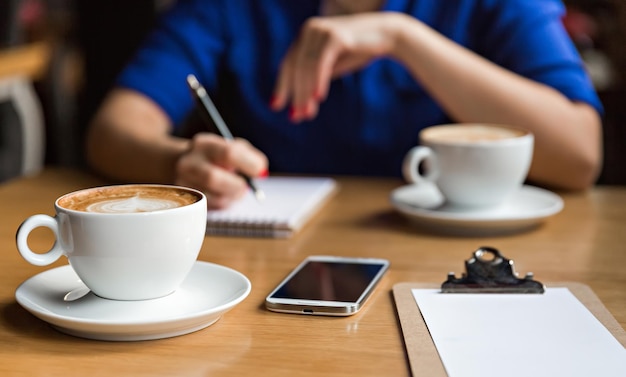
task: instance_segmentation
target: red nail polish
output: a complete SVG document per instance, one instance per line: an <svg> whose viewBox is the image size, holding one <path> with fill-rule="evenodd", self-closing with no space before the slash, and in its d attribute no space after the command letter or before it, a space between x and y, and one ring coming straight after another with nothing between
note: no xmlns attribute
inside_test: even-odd
<svg viewBox="0 0 626 377"><path fill-rule="evenodd" d="M289 119L293 122L295 123L299 120L296 117L297 113L295 108L292 106L289 110Z"/></svg>
<svg viewBox="0 0 626 377"><path fill-rule="evenodd" d="M268 169L264 169L263 171L259 173L259 177L264 178L269 176L269 172Z"/></svg>

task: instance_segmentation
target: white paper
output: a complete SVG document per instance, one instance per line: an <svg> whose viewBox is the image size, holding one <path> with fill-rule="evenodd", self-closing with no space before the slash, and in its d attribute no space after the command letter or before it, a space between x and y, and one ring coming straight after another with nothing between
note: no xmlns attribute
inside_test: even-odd
<svg viewBox="0 0 626 377"><path fill-rule="evenodd" d="M295 230L304 223L324 201L336 186L335 180L327 177L298 177L294 176L286 177L276 176L256 180L255 185L265 193L265 200L258 202L251 191L244 197L226 209L218 210L209 210L207 214L208 225L218 224L239 227L249 225L264 225L273 224L279 227L289 228Z"/></svg>
<svg viewBox="0 0 626 377"><path fill-rule="evenodd" d="M548 288L544 294L442 294L439 290L427 289L414 289L413 294L448 375L454 377L522 376L527 377L550 376L587 377L591 376L626 377L626 350L617 340L567 288Z"/></svg>

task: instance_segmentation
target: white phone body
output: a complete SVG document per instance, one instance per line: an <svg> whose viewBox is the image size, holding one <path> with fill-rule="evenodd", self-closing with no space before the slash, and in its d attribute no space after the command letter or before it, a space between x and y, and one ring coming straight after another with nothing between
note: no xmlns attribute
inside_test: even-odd
<svg viewBox="0 0 626 377"><path fill-rule="evenodd" d="M390 264L388 260L377 258L357 258L319 255L306 257L266 298L265 303L267 309L278 312L315 315L346 316L354 314L359 311L387 270Z"/></svg>

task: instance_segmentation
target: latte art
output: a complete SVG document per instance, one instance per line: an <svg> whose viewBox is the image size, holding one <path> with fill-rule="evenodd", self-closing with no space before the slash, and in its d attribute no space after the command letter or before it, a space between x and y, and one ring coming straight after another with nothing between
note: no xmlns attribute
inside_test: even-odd
<svg viewBox="0 0 626 377"><path fill-rule="evenodd" d="M193 204L201 199L201 195L185 188L154 185L122 185L89 189L66 195L57 201L60 206L67 209L94 213L103 213L114 214L151 212L172 209Z"/></svg>
<svg viewBox="0 0 626 377"><path fill-rule="evenodd" d="M119 199L114 199L93 203L86 208L86 212L111 213L126 213L149 212L179 207L181 204L176 201L156 198L143 198L136 196L131 198Z"/></svg>

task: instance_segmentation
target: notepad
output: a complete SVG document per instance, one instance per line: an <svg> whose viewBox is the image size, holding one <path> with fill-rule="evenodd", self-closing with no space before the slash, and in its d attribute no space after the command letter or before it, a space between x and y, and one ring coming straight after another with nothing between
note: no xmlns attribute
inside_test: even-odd
<svg viewBox="0 0 626 377"><path fill-rule="evenodd" d="M439 289L412 289L412 294L419 308L448 376L452 377L525 376L626 376L626 349L566 287L549 287L544 294L442 294Z"/></svg>
<svg viewBox="0 0 626 377"><path fill-rule="evenodd" d="M223 210L209 210L207 216L207 234L214 235L285 238L300 230L331 196L337 188L337 184L334 179L326 177L282 177L274 176L263 179L256 180L255 185L265 193L265 200L258 202L251 191L245 197L228 208Z"/></svg>

